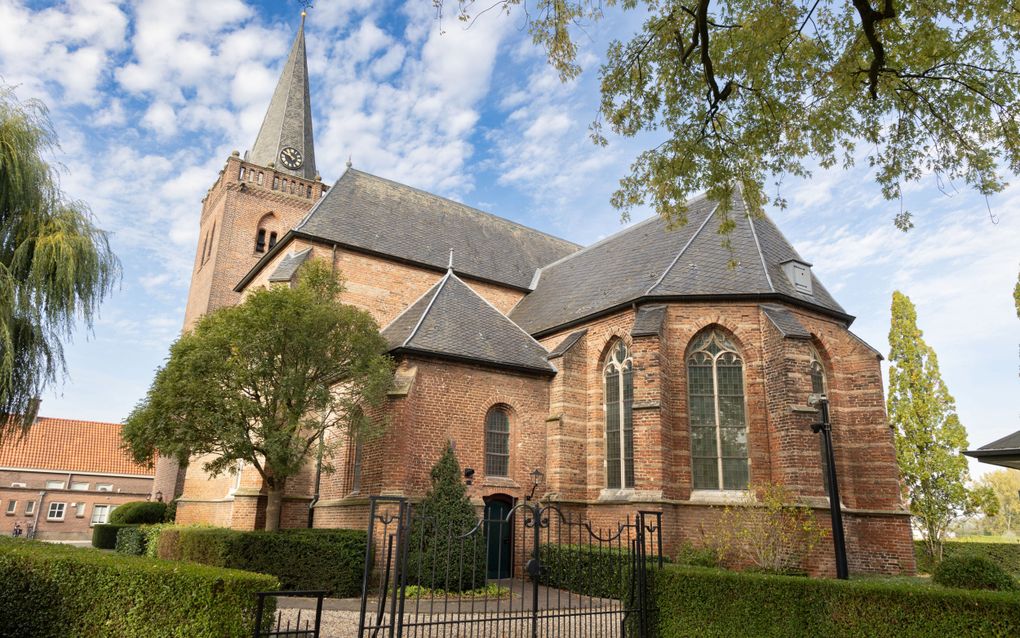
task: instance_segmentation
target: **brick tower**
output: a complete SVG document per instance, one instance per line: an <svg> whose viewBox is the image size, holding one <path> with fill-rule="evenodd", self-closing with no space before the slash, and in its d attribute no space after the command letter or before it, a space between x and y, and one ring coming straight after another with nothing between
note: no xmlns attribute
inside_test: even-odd
<svg viewBox="0 0 1020 638"><path fill-rule="evenodd" d="M241 295L233 290L238 282L283 235L297 224L327 189L316 170L304 32L305 15L302 11L302 21L252 149L242 157L236 150L230 157L202 201L199 237L185 314L184 330L190 329L200 317L219 308L238 303ZM184 470L174 459L160 458L157 462L153 493L161 492L165 501L179 496L183 488Z"/></svg>

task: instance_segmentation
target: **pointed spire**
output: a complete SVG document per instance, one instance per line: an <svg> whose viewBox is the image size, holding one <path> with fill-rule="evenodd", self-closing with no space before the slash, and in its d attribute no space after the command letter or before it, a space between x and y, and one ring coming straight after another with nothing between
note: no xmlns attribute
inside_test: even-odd
<svg viewBox="0 0 1020 638"><path fill-rule="evenodd" d="M317 173L315 165L311 109L304 32L305 12L302 10L302 21L257 137L250 153L246 154L246 160L266 167L273 162L277 170L308 179L314 179Z"/></svg>

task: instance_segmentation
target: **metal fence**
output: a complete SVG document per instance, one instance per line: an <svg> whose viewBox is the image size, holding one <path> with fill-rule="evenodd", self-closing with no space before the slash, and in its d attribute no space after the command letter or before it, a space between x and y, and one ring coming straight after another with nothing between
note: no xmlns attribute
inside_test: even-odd
<svg viewBox="0 0 1020 638"><path fill-rule="evenodd" d="M661 565L661 513L637 511L621 521L595 525L579 513L531 501L488 514L461 529L451 520L430 520L416 512L414 506L402 498L374 497L371 501L367 551L358 632L359 638L428 637L540 637L645 638L648 634L648 569Z"/></svg>
<svg viewBox="0 0 1020 638"><path fill-rule="evenodd" d="M254 638L319 638L320 632L323 599L327 592L323 591L270 591L257 593L258 601L256 611ZM285 612L279 609L277 604L280 597L315 598L316 604L314 610L299 608ZM269 616L265 615L269 610Z"/></svg>

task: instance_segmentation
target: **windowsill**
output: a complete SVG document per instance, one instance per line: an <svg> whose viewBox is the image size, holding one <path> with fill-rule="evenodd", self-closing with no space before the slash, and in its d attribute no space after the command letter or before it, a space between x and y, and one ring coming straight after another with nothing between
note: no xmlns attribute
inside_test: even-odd
<svg viewBox="0 0 1020 638"><path fill-rule="evenodd" d="M600 493L598 499L601 502L610 502L615 501L626 502L631 500L635 493L634 488L603 488Z"/></svg>
<svg viewBox="0 0 1020 638"><path fill-rule="evenodd" d="M746 503L754 500L754 494L748 490L692 490L689 500L692 503L715 504L725 505Z"/></svg>

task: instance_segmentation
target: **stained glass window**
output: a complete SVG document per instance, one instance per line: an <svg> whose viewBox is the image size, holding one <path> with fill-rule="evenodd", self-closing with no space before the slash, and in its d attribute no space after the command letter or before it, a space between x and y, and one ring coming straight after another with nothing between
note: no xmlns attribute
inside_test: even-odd
<svg viewBox="0 0 1020 638"><path fill-rule="evenodd" d="M825 371L817 351L811 347L811 360L809 366L809 370L811 382L811 393L818 395L826 395L827 391ZM829 477L828 474L828 461L822 441L822 437L818 437L820 449L822 478L824 490L828 494Z"/></svg>
<svg viewBox="0 0 1020 638"><path fill-rule="evenodd" d="M749 479L747 434L743 382L743 361L735 345L719 330L710 330L698 335L688 349L687 361L693 483L695 489L728 490L746 489Z"/></svg>
<svg viewBox="0 0 1020 638"><path fill-rule="evenodd" d="M633 397L633 366L629 352L625 344L621 340L612 349L604 368L605 389L606 451L607 488L632 488L634 484L634 456L632 411Z"/></svg>
<svg viewBox="0 0 1020 638"><path fill-rule="evenodd" d="M509 475L509 436L510 430L509 415L505 409L498 407L494 407L487 413L485 423L486 475L504 477Z"/></svg>

